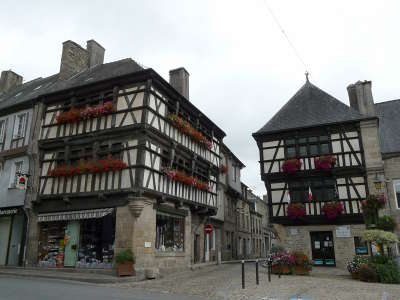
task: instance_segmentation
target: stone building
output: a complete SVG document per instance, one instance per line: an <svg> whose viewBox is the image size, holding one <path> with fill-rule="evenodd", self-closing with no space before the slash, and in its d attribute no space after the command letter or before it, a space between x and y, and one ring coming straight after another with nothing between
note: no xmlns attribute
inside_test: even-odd
<svg viewBox="0 0 400 300"><path fill-rule="evenodd" d="M220 146L225 133L189 101L189 73L183 68L171 70L169 84L151 68L145 69L130 58L103 64L105 49L94 40L89 40L86 49L71 41L64 41L59 73L49 77L22 84L19 90L1 82L1 88L9 89L0 103L2 115L20 108L22 113L29 107L26 116L32 133L27 132L17 150L23 161L25 155L31 155L31 163L19 171L29 173L31 196L26 202L26 210L29 217L28 242L25 264L49 267L112 268L114 254L125 249L131 249L136 257L135 270L140 271L148 270L156 272L174 268L185 268L192 264L210 260L211 251L206 251L214 238L205 234L205 225L211 222L211 215L218 223L218 179L220 172ZM24 192L9 190L10 195L18 194L18 205L23 205ZM6 169L14 162L4 160ZM10 115L9 127L16 117Z"/></svg>
<svg viewBox="0 0 400 300"><path fill-rule="evenodd" d="M315 265L334 266L344 267L346 262L358 251L367 251L366 245L360 238L362 232L365 228L361 208L361 202L369 194L376 194L375 184L376 178L383 175L383 164L380 158L381 154L378 136L378 119L375 114L355 109L354 102L363 103L366 99L357 97L369 96L367 89L355 94L355 98L349 88L351 108L315 86L307 80L303 87L257 132L253 134L259 148L261 176L267 189L268 199L269 220L280 234L280 241L287 249L303 251L313 259ZM338 202L344 212L333 217L324 213L329 205Z"/></svg>
<svg viewBox="0 0 400 300"><path fill-rule="evenodd" d="M267 209L267 203L262 199L249 190L248 193L248 199L250 203L250 214L252 250L252 254L254 258L265 258L268 253L270 242L270 236L271 234L269 226L268 228Z"/></svg>
<svg viewBox="0 0 400 300"><path fill-rule="evenodd" d="M241 182L241 190L242 188L241 196L238 201L236 206L237 218L237 259L245 259L252 258L252 242L251 238L252 232L251 234L250 203L248 199L248 186Z"/></svg>
<svg viewBox="0 0 400 300"><path fill-rule="evenodd" d="M221 166L222 172L220 173L219 196L219 205L221 205L222 212L218 211L218 215L222 213L224 217L222 239L222 260L231 260L237 258L237 231L238 233L237 216L238 213L236 209L241 197L241 171L245 166L224 143L221 148Z"/></svg>

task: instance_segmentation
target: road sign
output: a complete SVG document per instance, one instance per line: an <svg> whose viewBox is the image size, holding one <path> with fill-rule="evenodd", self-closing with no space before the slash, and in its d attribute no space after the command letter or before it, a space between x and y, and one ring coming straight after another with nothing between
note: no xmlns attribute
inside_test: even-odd
<svg viewBox="0 0 400 300"><path fill-rule="evenodd" d="M211 234L213 229L211 224L206 224L205 227L205 233L207 234Z"/></svg>
<svg viewBox="0 0 400 300"><path fill-rule="evenodd" d="M26 175L22 174L21 174L17 176L17 179L16 186L18 189L25 190L26 188L27 183L27 179Z"/></svg>

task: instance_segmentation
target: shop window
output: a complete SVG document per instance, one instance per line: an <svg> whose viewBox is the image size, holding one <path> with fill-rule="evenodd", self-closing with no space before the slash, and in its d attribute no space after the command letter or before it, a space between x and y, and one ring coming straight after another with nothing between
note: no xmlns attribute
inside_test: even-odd
<svg viewBox="0 0 400 300"><path fill-rule="evenodd" d="M171 215L166 213L158 212L156 216L156 248L160 251L165 251L176 252L184 250L184 217L180 216Z"/></svg>
<svg viewBox="0 0 400 300"><path fill-rule="evenodd" d="M67 222L49 222L47 223L41 223L40 233L39 238L39 263L41 266L52 267L63 267L64 255L64 251L66 242L65 235L65 231L67 226Z"/></svg>
<svg viewBox="0 0 400 300"><path fill-rule="evenodd" d="M354 237L355 250L355 254L358 255L364 255L368 254L368 246L367 242L362 240L361 237Z"/></svg>
<svg viewBox="0 0 400 300"><path fill-rule="evenodd" d="M400 209L400 181L398 178L397 180L393 180L393 185L395 196L397 209Z"/></svg>

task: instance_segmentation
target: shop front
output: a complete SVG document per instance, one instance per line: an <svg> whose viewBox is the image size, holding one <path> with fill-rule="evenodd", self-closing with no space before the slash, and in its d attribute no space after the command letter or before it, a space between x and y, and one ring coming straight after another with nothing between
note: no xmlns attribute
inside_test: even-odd
<svg viewBox="0 0 400 300"><path fill-rule="evenodd" d="M12 208L1 208L0 211L0 265L17 266L21 264L23 257L25 225L25 217L22 208L18 207L14 207Z"/></svg>
<svg viewBox="0 0 400 300"><path fill-rule="evenodd" d="M107 269L112 268L114 253L115 227L115 212L113 208L108 208L104 209L99 209L38 214L38 221L40 224L39 247L39 265L43 267L66 267L89 268L103 268Z"/></svg>

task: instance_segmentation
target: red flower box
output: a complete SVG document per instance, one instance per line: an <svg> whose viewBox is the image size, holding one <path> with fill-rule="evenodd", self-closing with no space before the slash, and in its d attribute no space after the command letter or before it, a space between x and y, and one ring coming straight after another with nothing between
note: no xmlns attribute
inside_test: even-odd
<svg viewBox="0 0 400 300"><path fill-rule="evenodd" d="M306 214L306 209L303 203L290 203L287 208L287 214L290 218L294 220L305 216Z"/></svg>
<svg viewBox="0 0 400 300"><path fill-rule="evenodd" d="M77 166L71 166L63 165L59 166L54 169L49 171L47 175L51 177L72 177L73 175L86 174L91 174L102 173L110 171L118 171L123 169L128 166L122 161L118 159L115 159L110 156L105 159L96 161L89 160L85 161L84 159L80 160Z"/></svg>
<svg viewBox="0 0 400 300"><path fill-rule="evenodd" d="M333 220L335 219L344 212L344 208L342 203L337 201L333 201L335 202L328 202L323 205L322 210L329 220Z"/></svg>
<svg viewBox="0 0 400 300"><path fill-rule="evenodd" d="M170 169L164 169L163 172L170 180L178 182L192 187L196 187L198 189L208 191L209 187L208 183L202 181L192 176L186 175L184 172Z"/></svg>
<svg viewBox="0 0 400 300"><path fill-rule="evenodd" d="M75 123L82 120L104 116L115 112L115 108L113 103L110 101L100 105L92 107L82 108L72 108L65 112L59 113L56 118L57 125L58 124Z"/></svg>
<svg viewBox="0 0 400 300"><path fill-rule="evenodd" d="M297 171L301 169L302 161L301 163L300 159L289 159L291 160L286 160L282 165L282 170L283 172L288 174L292 174Z"/></svg>
<svg viewBox="0 0 400 300"><path fill-rule="evenodd" d="M336 164L336 158L330 155L325 156L315 157L314 160L315 169L318 170L325 171L329 170L335 166Z"/></svg>
<svg viewBox="0 0 400 300"><path fill-rule="evenodd" d="M168 117L173 126L183 133L186 134L201 145L205 147L210 150L212 149L212 142L207 139L201 132L192 127L192 125L175 114L170 114Z"/></svg>

